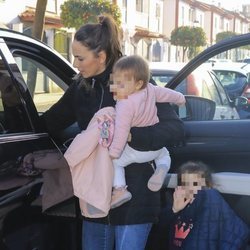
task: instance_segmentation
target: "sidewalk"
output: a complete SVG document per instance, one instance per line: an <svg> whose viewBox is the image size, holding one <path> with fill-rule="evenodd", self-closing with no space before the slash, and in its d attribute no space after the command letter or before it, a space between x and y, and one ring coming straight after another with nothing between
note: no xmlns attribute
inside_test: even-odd
<svg viewBox="0 0 250 250"><path fill-rule="evenodd" d="M39 93L34 95L34 102L36 107L38 111L39 112L43 112L50 108L51 106L59 100L64 93L62 92L58 93Z"/></svg>

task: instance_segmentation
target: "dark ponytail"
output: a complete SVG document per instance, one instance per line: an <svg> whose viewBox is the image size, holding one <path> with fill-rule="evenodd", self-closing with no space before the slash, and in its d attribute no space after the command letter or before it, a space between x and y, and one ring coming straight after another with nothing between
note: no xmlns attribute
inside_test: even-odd
<svg viewBox="0 0 250 250"><path fill-rule="evenodd" d="M105 51L107 56L106 61L106 66L112 67L115 62L122 56L121 50L120 39L120 33L119 28L115 22L112 16L106 14L98 17L99 19L99 23L93 24L86 24L79 28L75 35L74 39L82 44L91 50L97 55L100 51Z"/></svg>

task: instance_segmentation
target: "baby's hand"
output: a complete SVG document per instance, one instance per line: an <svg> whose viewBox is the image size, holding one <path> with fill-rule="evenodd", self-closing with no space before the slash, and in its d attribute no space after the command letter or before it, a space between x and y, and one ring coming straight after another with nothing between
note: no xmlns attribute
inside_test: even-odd
<svg viewBox="0 0 250 250"><path fill-rule="evenodd" d="M132 134L130 133L129 133L127 141L130 142L131 142L132 138Z"/></svg>

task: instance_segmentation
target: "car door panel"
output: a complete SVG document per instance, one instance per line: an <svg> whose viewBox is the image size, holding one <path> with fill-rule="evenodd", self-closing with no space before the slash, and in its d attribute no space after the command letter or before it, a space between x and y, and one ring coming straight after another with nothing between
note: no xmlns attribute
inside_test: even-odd
<svg viewBox="0 0 250 250"><path fill-rule="evenodd" d="M236 171L245 173L249 173L248 163L250 160L250 134L248 133L250 125L250 121L244 120L239 121L236 123L232 120L227 120L223 121L202 121L204 122L189 121L185 122L186 139L184 147L172 148L174 159L178 161L173 163L173 168L177 168L179 164L188 160L198 159L210 165L213 170L217 172L222 171Z"/></svg>
<svg viewBox="0 0 250 250"><path fill-rule="evenodd" d="M1 233L0 242L0 249L4 236L6 245L8 245L15 241L20 242L20 248L24 249L23 243L26 241L30 249L40 248L39 241L43 236L42 229L47 217L41 214L41 209L37 209L32 203L39 195L43 179L40 171L37 175L33 173L22 171L24 166L23 161L24 157L29 154L38 151L50 149L61 152L57 146L47 133L42 131L42 126L39 122L39 117L31 96L27 90L26 84L12 55L8 48L2 39L0 39L0 106L1 120L3 123L0 133L0 229ZM30 224L39 223L35 232L37 236L37 241L30 243L29 235L23 236L22 243L20 240L20 235L15 231L17 227L20 232ZM23 221L22 214L18 213L25 207L26 212L24 221ZM34 215L34 209L37 211Z"/></svg>
<svg viewBox="0 0 250 250"><path fill-rule="evenodd" d="M14 135L14 134L4 138L0 137L0 192L4 193L5 196L8 191L13 191L13 188L17 189L22 187L22 184L26 184L36 180L36 178L40 179L42 176L40 175L34 176L24 175L17 170L21 169L23 162L23 158L27 155L36 151L51 149L55 149L56 148L53 142L49 137L44 134ZM4 201L1 195L0 199L2 203Z"/></svg>

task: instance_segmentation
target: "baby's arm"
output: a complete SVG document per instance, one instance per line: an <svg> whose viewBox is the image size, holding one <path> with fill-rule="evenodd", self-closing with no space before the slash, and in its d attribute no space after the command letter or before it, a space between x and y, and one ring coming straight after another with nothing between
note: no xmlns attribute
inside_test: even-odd
<svg viewBox="0 0 250 250"><path fill-rule="evenodd" d="M185 96L180 92L173 90L172 89L163 87L157 86L152 85L155 91L156 97L156 101L160 103L162 102L166 102L175 104L181 106L179 105L184 105L186 101L185 100Z"/></svg>
<svg viewBox="0 0 250 250"><path fill-rule="evenodd" d="M112 158L119 158L128 140L129 135L132 121L134 113L133 104L132 106L128 99L124 99L124 100L117 101L116 108L115 106L116 112L115 123L115 127L113 140L109 148L109 153Z"/></svg>
<svg viewBox="0 0 250 250"><path fill-rule="evenodd" d="M131 142L128 144L134 149L142 151L158 150L165 146L176 146L181 144L185 139L185 134L184 125L181 119L179 119L172 106L168 103L157 103L157 115L159 118L160 122L152 126L142 127L135 127L131 128Z"/></svg>

